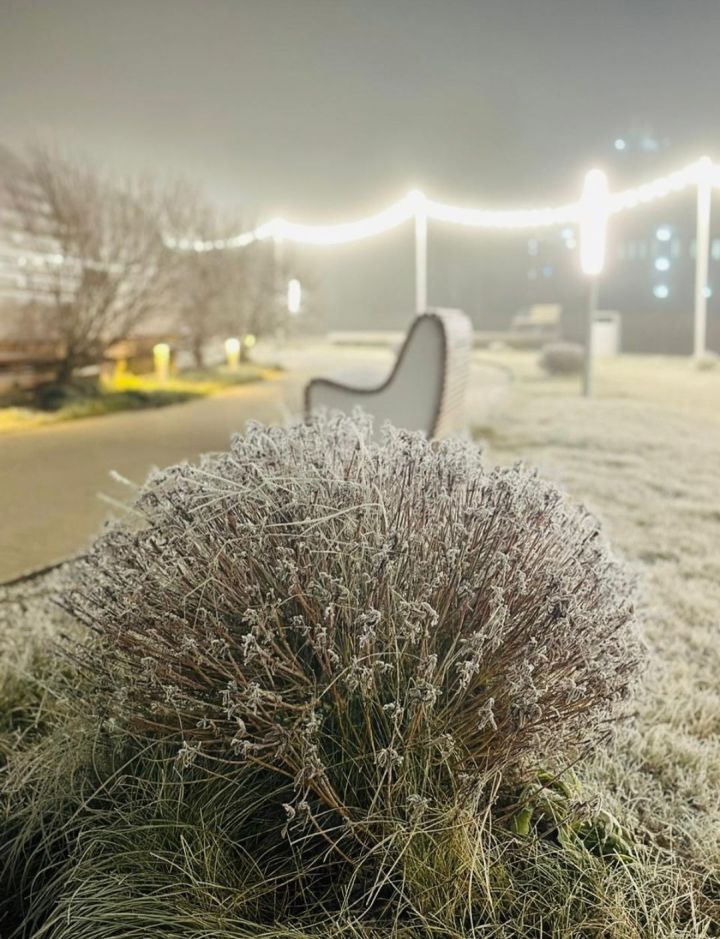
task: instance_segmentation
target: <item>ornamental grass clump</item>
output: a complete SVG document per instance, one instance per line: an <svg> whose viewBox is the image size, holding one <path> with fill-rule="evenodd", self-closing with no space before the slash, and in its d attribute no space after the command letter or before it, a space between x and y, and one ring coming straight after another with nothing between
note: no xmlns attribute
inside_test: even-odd
<svg viewBox="0 0 720 939"><path fill-rule="evenodd" d="M615 706L626 696L640 658L630 581L600 536L596 520L527 467L486 468L476 447L460 441L432 443L417 435L390 429L377 444L368 419L336 416L289 428L254 425L225 452L155 473L140 492L129 519L102 535L79 570L65 606L101 638L97 644L77 647L74 655L99 690L109 721L177 740L176 768L179 773L197 761L252 765L269 771L292 790L284 803L288 829L338 827L332 845L349 856L353 839L365 846L382 836L384 820L394 816L411 822L437 801L490 799L499 786L531 778L540 766L561 767L607 734Z"/></svg>
<svg viewBox="0 0 720 939"><path fill-rule="evenodd" d="M540 356L539 363L542 369L551 375L558 376L579 374L582 369L584 357L584 349L580 344L567 342L555 342L544 346Z"/></svg>

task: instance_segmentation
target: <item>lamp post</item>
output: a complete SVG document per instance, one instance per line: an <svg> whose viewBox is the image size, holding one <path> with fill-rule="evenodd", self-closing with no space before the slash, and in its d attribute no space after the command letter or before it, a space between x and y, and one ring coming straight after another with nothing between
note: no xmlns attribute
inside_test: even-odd
<svg viewBox="0 0 720 939"><path fill-rule="evenodd" d="M302 309L302 286L300 280L296 278L293 278L288 281L287 290L287 310L289 314L295 316L299 314Z"/></svg>
<svg viewBox="0 0 720 939"><path fill-rule="evenodd" d="M702 358L706 350L707 287L710 243L710 226L712 183L712 161L707 157L702 157L698 164L696 212L696 261L695 270L693 352L696 359Z"/></svg>
<svg viewBox="0 0 720 939"><path fill-rule="evenodd" d="M599 277L604 268L608 209L608 182L606 174L597 168L586 173L580 204L580 256L582 273L589 278L583 377L583 395L588 398L592 392L592 340L594 316L597 309L598 297Z"/></svg>

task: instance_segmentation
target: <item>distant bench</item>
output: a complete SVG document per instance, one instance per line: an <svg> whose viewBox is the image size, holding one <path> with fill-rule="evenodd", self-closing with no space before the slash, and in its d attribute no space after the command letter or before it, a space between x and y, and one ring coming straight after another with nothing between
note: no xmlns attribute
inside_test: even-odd
<svg viewBox="0 0 720 939"><path fill-rule="evenodd" d="M558 304L537 304L513 317L510 328L490 330L474 330L472 341L475 347L486 348L495 344L521 349L540 348L547 343L559 340L562 334L562 307ZM337 346L382 347L395 350L400 348L405 336L405 332L398 330L338 330L328 332L327 339L329 343Z"/></svg>

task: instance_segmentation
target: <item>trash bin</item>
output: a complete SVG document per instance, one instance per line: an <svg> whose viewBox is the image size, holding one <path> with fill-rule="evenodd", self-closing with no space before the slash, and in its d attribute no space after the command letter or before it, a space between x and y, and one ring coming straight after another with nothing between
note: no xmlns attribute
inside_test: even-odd
<svg viewBox="0 0 720 939"><path fill-rule="evenodd" d="M621 346L621 316L619 312L613 311L596 311L593 317L592 330L592 351L594 357L611 357L619 354Z"/></svg>

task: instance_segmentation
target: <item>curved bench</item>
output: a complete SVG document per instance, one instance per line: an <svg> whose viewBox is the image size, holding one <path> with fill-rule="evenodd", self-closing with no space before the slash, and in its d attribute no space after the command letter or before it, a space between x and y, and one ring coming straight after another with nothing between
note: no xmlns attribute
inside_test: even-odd
<svg viewBox="0 0 720 939"><path fill-rule="evenodd" d="M358 406L374 417L377 431L386 420L399 428L424 431L429 437L444 437L463 429L463 407L468 383L472 340L472 324L462 311L449 309L432 309L414 318L390 375L376 388L353 387L331 379L317 378L309 382L305 390L305 410L307 415L318 409L338 410L348 413Z"/></svg>

